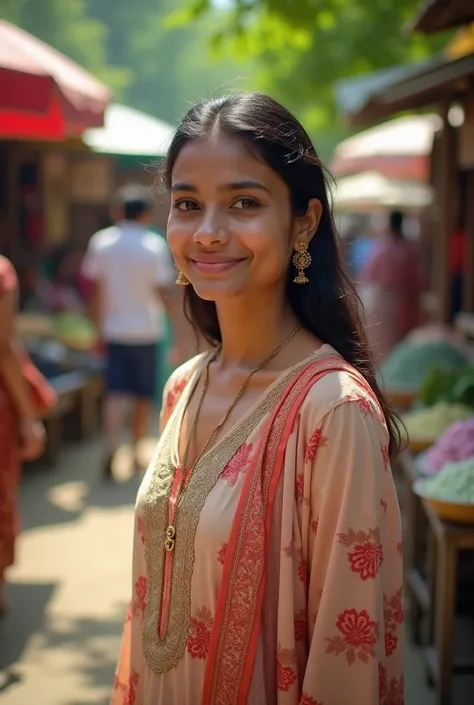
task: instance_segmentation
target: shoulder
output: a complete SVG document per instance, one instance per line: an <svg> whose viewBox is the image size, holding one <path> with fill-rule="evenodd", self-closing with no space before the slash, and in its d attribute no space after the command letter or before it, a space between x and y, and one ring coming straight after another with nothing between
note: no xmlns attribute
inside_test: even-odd
<svg viewBox="0 0 474 705"><path fill-rule="evenodd" d="M162 411L169 416L173 410L184 389L194 373L206 355L206 353L201 353L186 362L180 366L171 374L166 383L164 388L163 397Z"/></svg>
<svg viewBox="0 0 474 705"><path fill-rule="evenodd" d="M163 237L151 231L145 231L141 237L141 243L144 248L148 250L152 253L156 255L160 256L168 252L168 247L166 242Z"/></svg>
<svg viewBox="0 0 474 705"><path fill-rule="evenodd" d="M106 248L118 240L120 234L115 225L110 227L102 230L95 233L91 238L89 242L89 249L97 252L102 250Z"/></svg>
<svg viewBox="0 0 474 705"><path fill-rule="evenodd" d="M375 394L355 370L353 372L340 370L329 372L320 379L316 381L310 389L301 407L300 416L302 424L308 431L322 425L354 423L361 428L365 426L377 427L382 434L386 433L386 425L384 416Z"/></svg>

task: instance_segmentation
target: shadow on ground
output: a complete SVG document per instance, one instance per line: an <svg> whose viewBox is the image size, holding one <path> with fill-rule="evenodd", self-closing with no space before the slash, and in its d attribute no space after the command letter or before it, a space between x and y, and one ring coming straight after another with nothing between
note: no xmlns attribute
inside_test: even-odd
<svg viewBox="0 0 474 705"><path fill-rule="evenodd" d="M70 619L60 624L49 624L41 634L41 647L45 652L49 649L63 653L69 652L69 662L74 664L71 669L79 673L85 688L95 693L111 691L118 653L115 646L122 633L124 619L126 612L126 604L117 605L113 617L105 619L86 618ZM80 705L71 699L66 701L64 705Z"/></svg>
<svg viewBox="0 0 474 705"><path fill-rule="evenodd" d="M0 626L0 699L6 691L22 683L24 678L21 667L22 655L29 639L34 633L38 634L39 642L37 647L46 659L48 650L61 654L61 658L67 659L69 673L76 671L85 689L95 694L94 705L107 704L112 686L117 657L116 645L120 638L126 611L126 603L117 604L112 617L106 618L83 618L51 619L45 624L43 619L46 606L52 597L54 585L19 585L11 584L9 588L12 616L5 619ZM91 701L81 703L70 699L64 699L64 705L90 705ZM18 629L23 633L20 639L18 636ZM16 632L15 638L12 633L14 628Z"/></svg>
<svg viewBox="0 0 474 705"><path fill-rule="evenodd" d="M8 583L6 595L10 610L0 622L0 695L8 688L22 680L21 674L16 669L12 670L11 665L20 662L24 651L29 640L33 634L40 632L44 625L46 608L52 599L56 587L55 583L35 584L26 584Z"/></svg>
<svg viewBox="0 0 474 705"><path fill-rule="evenodd" d="M87 508L96 507L107 509L133 505L144 473L131 474L127 457L127 447L120 451L118 461L118 482L104 481L101 476L102 444L99 437L86 442L68 444L63 449L60 461L57 466L51 467L39 464L26 467L20 491L23 530L27 531L32 529L77 521ZM145 464L150 460L151 450L155 442L150 440L145 449Z"/></svg>

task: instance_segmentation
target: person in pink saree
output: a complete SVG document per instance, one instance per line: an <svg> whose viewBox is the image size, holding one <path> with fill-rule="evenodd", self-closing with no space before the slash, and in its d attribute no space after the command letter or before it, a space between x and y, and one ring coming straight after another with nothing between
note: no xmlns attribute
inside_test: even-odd
<svg viewBox="0 0 474 705"><path fill-rule="evenodd" d="M253 93L217 99L190 109L177 130L164 165L163 178L172 195L167 238L178 269L177 283L184 286L187 314L212 348L176 369L165 387L161 419L161 437L137 497L131 597L110 705L404 705L401 526L398 503L390 466L401 443L396 421L379 390L358 310L357 296L343 272L321 164L306 132L294 117L269 96Z"/></svg>
<svg viewBox="0 0 474 705"><path fill-rule="evenodd" d="M362 271L361 278L364 284L370 288L369 301L366 306L366 313L370 339L377 358L381 359L389 354L394 347L422 322L421 299L425 283L420 252L414 244L406 239L403 233L404 215L397 210L389 214L389 226L386 238L375 251Z"/></svg>

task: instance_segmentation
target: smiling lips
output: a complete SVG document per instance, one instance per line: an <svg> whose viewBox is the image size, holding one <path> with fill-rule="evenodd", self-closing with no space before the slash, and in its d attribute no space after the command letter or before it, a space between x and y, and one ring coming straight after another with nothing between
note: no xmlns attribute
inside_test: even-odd
<svg viewBox="0 0 474 705"><path fill-rule="evenodd" d="M201 272L209 274L216 273L220 273L228 270L243 261L243 259L230 258L229 256L214 254L205 254L203 253L190 258L191 261L196 269Z"/></svg>

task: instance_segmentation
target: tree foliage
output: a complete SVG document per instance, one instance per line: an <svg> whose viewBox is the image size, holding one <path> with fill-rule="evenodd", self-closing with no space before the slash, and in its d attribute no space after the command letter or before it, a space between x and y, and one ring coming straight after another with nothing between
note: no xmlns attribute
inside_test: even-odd
<svg viewBox="0 0 474 705"><path fill-rule="evenodd" d="M338 80L360 75L391 66L421 60L442 46L444 39L409 35L405 28L419 6L419 0L298 0L228 0L219 31L213 38L214 43L235 57L251 57L258 66L256 81L261 88L275 95L299 113L310 130L326 136L330 142L339 137L344 129L335 109L333 87ZM191 0L186 10L175 14L176 22L204 16L216 13L215 0Z"/></svg>

